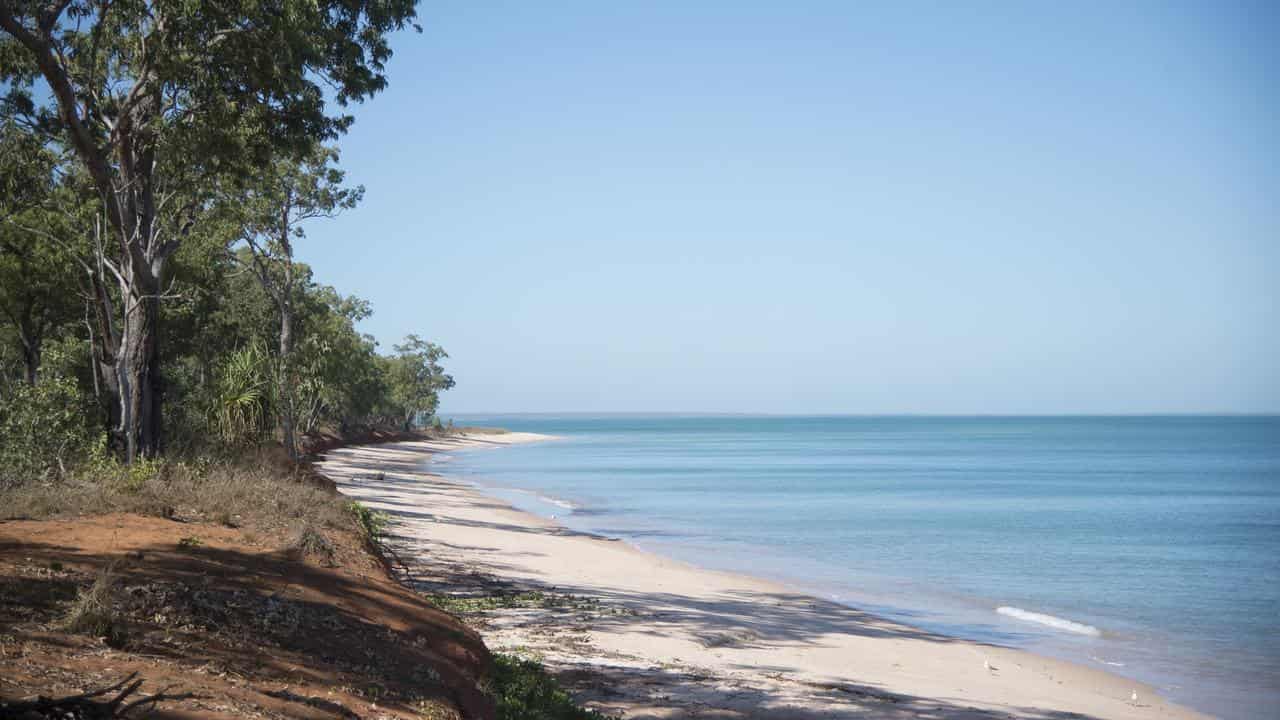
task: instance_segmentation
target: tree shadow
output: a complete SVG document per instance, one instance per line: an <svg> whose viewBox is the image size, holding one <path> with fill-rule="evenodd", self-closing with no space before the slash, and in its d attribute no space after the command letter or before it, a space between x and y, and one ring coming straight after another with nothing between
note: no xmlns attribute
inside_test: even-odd
<svg viewBox="0 0 1280 720"><path fill-rule="evenodd" d="M477 711L492 705L476 685L489 667L489 653L475 632L401 585L307 564L282 551L257 553L217 547L179 547L176 542L130 546L118 552L97 552L70 546L0 539L0 632L15 640L84 651L83 639L55 632L71 600L109 564L117 577L114 606L127 627L125 655L165 661L195 674L206 668L260 682L306 683L320 688L377 686L388 702L438 700ZM31 570L53 565L70 569L55 578L33 575Z"/></svg>
<svg viewBox="0 0 1280 720"><path fill-rule="evenodd" d="M787 680L784 668L779 668L776 677L753 680L714 676L672 668L612 666L595 663L551 663L554 675L581 703L607 713L624 713L627 720L675 720L715 718L721 720L903 720L907 718L931 720L1100 720L1095 716L1072 712L1020 706L979 706L962 698L921 696L889 691L877 685L850 682L814 683Z"/></svg>

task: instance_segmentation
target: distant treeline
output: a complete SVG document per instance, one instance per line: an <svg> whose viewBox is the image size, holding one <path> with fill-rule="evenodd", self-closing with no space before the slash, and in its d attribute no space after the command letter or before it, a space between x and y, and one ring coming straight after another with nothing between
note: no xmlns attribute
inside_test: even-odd
<svg viewBox="0 0 1280 720"><path fill-rule="evenodd" d="M0 391L0 480L56 476L85 455L115 456L120 462L277 439L296 458L301 435L326 427L340 431L409 423L435 412L438 393L454 384L442 367L443 349L412 334L385 355L355 325L371 313L368 303L321 283L294 255L305 227L358 205L364 189L345 183L335 142L353 123L344 108L386 87L387 34L414 24L415 0L285 0L269 3L174 3L151 0L34 2L0 1Z"/></svg>

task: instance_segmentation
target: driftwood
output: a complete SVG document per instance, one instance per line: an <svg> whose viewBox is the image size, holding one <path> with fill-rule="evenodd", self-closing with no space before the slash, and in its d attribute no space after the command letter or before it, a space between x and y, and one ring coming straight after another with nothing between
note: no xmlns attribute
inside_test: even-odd
<svg viewBox="0 0 1280 720"><path fill-rule="evenodd" d="M0 702L0 720L42 720L56 718L60 720L101 720L130 717L130 713L154 708L158 702L188 699L195 696L189 693L167 695L168 688L154 695L130 699L144 682L135 672L110 686L77 695L58 698L48 698L41 696L29 701Z"/></svg>

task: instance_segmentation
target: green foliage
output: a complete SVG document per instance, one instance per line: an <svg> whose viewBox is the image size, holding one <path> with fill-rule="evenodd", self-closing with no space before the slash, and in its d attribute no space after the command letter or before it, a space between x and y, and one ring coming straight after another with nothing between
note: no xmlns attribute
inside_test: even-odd
<svg viewBox="0 0 1280 720"><path fill-rule="evenodd" d="M79 208L96 198L91 225L77 229L94 240L91 250L73 257L79 269L50 275L51 279L88 278L96 338L102 362L116 372L103 372L103 391L115 397L113 427L128 460L162 452L167 351L159 317L171 274L166 266L187 239L251 196L272 167L290 171L347 130L353 119L343 108L385 89L390 34L412 24L417 0L279 0L275 2L144 0L36 2L32 0L0 1L0 142L0 216L50 203L54 178L84 177L78 196L57 209ZM38 367L39 335L50 323L41 318L17 321L29 369ZM68 244L51 219L59 214L47 213L22 229L60 247ZM319 207L348 201L322 195ZM16 295L43 284L27 280Z"/></svg>
<svg viewBox="0 0 1280 720"><path fill-rule="evenodd" d="M494 659L494 673L490 680L489 688L497 702L497 720L606 720L607 716L595 711L583 709L574 704L573 700L546 671L539 662L508 654L495 654Z"/></svg>
<svg viewBox="0 0 1280 720"><path fill-rule="evenodd" d="M60 479L88 453L99 437L90 427L91 407L80 391L75 381L67 378L49 378L35 385L15 384L0 394L0 487L12 486L26 481Z"/></svg>
<svg viewBox="0 0 1280 720"><path fill-rule="evenodd" d="M77 292L76 278L66 271L67 257L61 248L23 229L27 225L38 226L61 237L66 236L65 220L37 207L6 217L7 212L0 212L0 320L6 321L14 331L10 338L11 347L22 359L22 378L28 382L34 382L48 338L59 327L80 319L82 309ZM12 200L0 194L0 208Z"/></svg>
<svg viewBox="0 0 1280 720"><path fill-rule="evenodd" d="M328 218L359 203L364 188L346 183L334 142L352 123L344 105L371 97L384 88L389 33L413 24L416 0L282 0L274 4L129 0L104 4L83 0L52 3L0 2L0 431L0 484L73 476L93 478L117 491L143 493L161 470L143 460L163 452L191 455L261 442L290 415L299 432L406 424L433 409L452 380L441 368L444 350L413 336L388 359L356 325L371 313L368 304L315 281L310 268L293 260L291 242L303 236L301 222ZM114 454L141 465L130 471L109 460Z"/></svg>
<svg viewBox="0 0 1280 720"><path fill-rule="evenodd" d="M323 423L329 423L345 431L371 422L377 409L387 404L387 382L373 338L358 332L354 324L371 315L368 303L357 298L343 296L328 286L310 286L298 306L301 341L297 347L294 365L299 382L297 393L300 429L305 432L313 431Z"/></svg>
<svg viewBox="0 0 1280 720"><path fill-rule="evenodd" d="M156 480L160 475L164 465L163 460L151 458L141 458L130 464L126 465L118 462L113 457L97 467L106 470L105 477L114 477L115 485L125 492L136 493L148 484Z"/></svg>
<svg viewBox="0 0 1280 720"><path fill-rule="evenodd" d="M347 505L347 509L355 521L358 528L367 540L375 543L380 541L389 523L390 519L386 513L374 510L356 501L352 501Z"/></svg>
<svg viewBox="0 0 1280 720"><path fill-rule="evenodd" d="M293 278L285 277L293 263L293 241L305 237L303 224L311 220L334 217L343 211L354 208L363 197L364 187L344 187L345 173L337 165L339 154L334 147L317 146L298 160L292 157L283 157L263 168L234 197L241 240L245 242L254 262L249 263L270 292L285 290Z"/></svg>
<svg viewBox="0 0 1280 720"><path fill-rule="evenodd" d="M267 354L255 344L231 352L219 374L216 397L215 422L218 432L224 441L230 444L243 443L257 439L265 431L271 387L271 376Z"/></svg>
<svg viewBox="0 0 1280 720"><path fill-rule="evenodd" d="M405 429L409 429L420 415L433 415L438 407L439 393L454 386L453 378L445 373L440 361L448 357L447 353L438 345L426 341L412 334L406 337L405 342L394 347L396 354L384 360L389 387L391 407Z"/></svg>
<svg viewBox="0 0 1280 720"><path fill-rule="evenodd" d="M108 451L104 443L100 442L88 449L77 465L74 474L78 478L86 479L105 489L128 494L137 494L146 486L159 478L164 467L164 461L157 459L140 459L132 464L125 464L114 454Z"/></svg>
<svg viewBox="0 0 1280 720"><path fill-rule="evenodd" d="M0 5L0 25L9 33L0 44L0 86L7 91L0 108L52 134L67 133L71 144L133 143L138 154L159 150L161 157L182 160L180 168L159 168L207 183L210 177L237 178L252 175L267 159L282 154L301 154L313 148L316 140L336 138L353 120L339 108L370 97L386 87L385 65L391 54L387 35L413 23L416 0L284 0L268 3L120 0L103 6L90 0L72 0L54 5L18 0ZM79 106L56 109L40 103L63 99L43 88L56 82L67 84ZM125 116L133 122L126 131L113 124ZM337 107L326 106L327 93L337 101ZM77 121L69 127L62 126L68 114ZM92 168L96 172L118 172L112 168Z"/></svg>

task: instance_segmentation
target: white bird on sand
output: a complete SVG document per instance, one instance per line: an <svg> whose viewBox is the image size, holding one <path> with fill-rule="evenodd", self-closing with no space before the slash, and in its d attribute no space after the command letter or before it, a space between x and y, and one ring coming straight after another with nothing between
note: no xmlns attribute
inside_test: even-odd
<svg viewBox="0 0 1280 720"><path fill-rule="evenodd" d="M1131 691L1131 696L1130 700L1132 704L1137 704L1139 700L1138 694L1137 694L1136 690Z"/></svg>
<svg viewBox="0 0 1280 720"><path fill-rule="evenodd" d="M984 657L984 668L989 672L995 672L998 668L991 665L988 658Z"/></svg>

